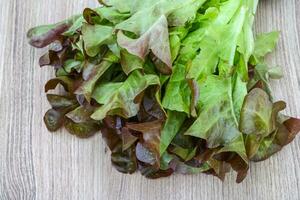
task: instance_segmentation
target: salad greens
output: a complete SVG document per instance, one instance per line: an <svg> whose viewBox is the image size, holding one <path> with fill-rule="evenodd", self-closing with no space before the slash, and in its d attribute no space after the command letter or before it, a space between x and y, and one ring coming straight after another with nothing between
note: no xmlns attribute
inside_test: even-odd
<svg viewBox="0 0 300 200"><path fill-rule="evenodd" d="M64 126L70 133L82 138L86 138L101 132L111 152L111 160L114 167L122 173L133 173L139 170L147 178L156 178L168 176L174 173L191 174L201 172L214 175L223 180L226 174L231 168L237 172L237 182L241 182L246 176L251 161L257 162L268 158L293 140L300 129L300 120L279 113L287 107L283 101L273 102L269 80L281 78L281 70L277 67L269 68L263 58L275 49L279 36L278 32L264 33L254 37L252 28L257 7L259 0L99 0L100 6L94 9L85 8L82 15L77 15L56 24L35 27L28 31L28 38L31 45L38 48L49 46L49 51L39 59L40 66L51 65L55 68L56 76L45 84L45 91L53 90L60 84L63 88L63 93L46 95L52 108L45 114L44 120L49 131L55 131Z"/></svg>

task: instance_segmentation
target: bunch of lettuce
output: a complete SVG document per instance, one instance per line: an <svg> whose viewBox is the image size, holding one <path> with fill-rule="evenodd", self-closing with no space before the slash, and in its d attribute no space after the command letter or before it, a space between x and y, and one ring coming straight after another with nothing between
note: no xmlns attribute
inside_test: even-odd
<svg viewBox="0 0 300 200"><path fill-rule="evenodd" d="M101 132L111 151L111 162L118 171L125 173L132 173L138 170L147 178L156 178L168 176L174 173L190 174L203 172L214 175L223 180L226 174L231 168L237 172L237 182L241 182L246 177L250 162L262 161L277 152L293 140L300 128L300 120L279 114L286 106L283 101L273 102L268 80L281 78L279 67L268 68L263 58L275 48L279 33L273 32L259 35L254 39L252 28L258 0L98 0L103 5L95 9L85 8L82 15L78 15L57 24L41 26L31 29L28 33L29 43L35 47L40 48L50 45L49 51L39 59L40 66L51 65L55 68L56 76L45 84L45 93L59 85L63 86L65 92L58 94L46 94L52 107L45 115L44 120L49 131L55 131L64 126L70 133L82 138L88 137Z"/></svg>

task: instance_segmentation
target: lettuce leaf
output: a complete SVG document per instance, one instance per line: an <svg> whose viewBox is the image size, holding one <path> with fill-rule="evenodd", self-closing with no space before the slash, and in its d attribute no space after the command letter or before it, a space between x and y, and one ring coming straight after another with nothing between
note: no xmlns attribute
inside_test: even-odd
<svg viewBox="0 0 300 200"><path fill-rule="evenodd" d="M238 123L238 119L235 110L240 110L241 103L234 103L233 97L232 92L233 94L232 82L231 78L223 78L213 75L208 77L200 86L201 96L200 100L198 104L199 111L199 115L195 122L193 123L185 133L185 135L189 135L201 138L206 140L209 148L214 148L222 146L225 147L219 151L227 151L234 151L238 153L241 157L247 160L244 146L243 145L243 139L242 134L239 130ZM244 101L241 97L240 101Z"/></svg>
<svg viewBox="0 0 300 200"><path fill-rule="evenodd" d="M105 90L101 87L106 87L106 85L99 85L95 90L93 96L96 96L95 100L99 103L103 105L94 112L91 117L96 120L100 120L104 119L106 115L117 115L125 118L129 118L135 116L139 109L139 102L135 102L136 97L140 94L151 85L159 85L160 83L158 77L153 75L143 75L138 71L133 71L130 75L126 81L121 84L117 83L119 87L113 86L116 89L113 91L109 90ZM97 98L98 95L104 96L106 98Z"/></svg>

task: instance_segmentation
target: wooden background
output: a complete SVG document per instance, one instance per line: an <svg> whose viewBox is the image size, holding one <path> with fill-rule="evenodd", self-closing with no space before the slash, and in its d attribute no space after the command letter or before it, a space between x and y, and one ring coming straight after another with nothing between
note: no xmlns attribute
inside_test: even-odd
<svg viewBox="0 0 300 200"><path fill-rule="evenodd" d="M46 23L55 22L80 11L86 6L94 7L97 0L0 0L0 138L0 200L25 200L29 199L48 200L90 200L94 199L105 200L185 200L190 199L217 200L221 199L236 200L245 199L284 200L291 199L296 200L300 199L300 137L278 154L264 162L251 165L250 174L244 182L238 185L235 182L235 174L231 172L224 183L213 177L205 175L198 175L188 176L178 175L159 180L147 180L138 174L131 176L120 174L110 166L110 154L105 152L105 147L100 134L90 139L84 140L77 139L63 131L53 134L48 133L42 121L42 116L49 107L43 89L44 83L54 74L50 68L39 69L37 61L43 50L35 50L27 44L26 31L33 26ZM272 83L276 99L282 99L288 102L287 114L300 117L300 0L261 0L257 16L256 27L257 32L274 30L282 30L281 39L276 52L270 57L269 62L275 65L281 65L285 74L285 79Z"/></svg>

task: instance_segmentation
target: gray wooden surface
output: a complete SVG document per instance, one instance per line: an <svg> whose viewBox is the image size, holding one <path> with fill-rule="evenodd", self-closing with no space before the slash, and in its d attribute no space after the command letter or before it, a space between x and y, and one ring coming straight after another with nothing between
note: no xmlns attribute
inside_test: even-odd
<svg viewBox="0 0 300 200"><path fill-rule="evenodd" d="M49 106L46 100L42 85L54 74L50 68L39 69L37 61L43 50L35 50L28 45L25 36L26 30L33 26L45 23L55 22L77 12L81 11L84 6L96 6L96 0L5 0L0 0L0 138L0 200L24 200L31 199L46 200L50 199L63 200L89 200L93 199L110 200L152 200L156 199L169 200L179 200L196 199L211 200L226 199L230 200L251 199L277 200L300 199L300 137L278 154L264 162L251 165L250 174L244 182L239 185L235 184L235 174L231 172L224 183L210 176L202 175L185 176L179 175L159 180L147 180L138 174L131 176L123 175L117 172L111 167L109 153L105 153L105 146L99 134L91 139L83 140L75 138L63 131L53 134L48 133L42 121L42 116ZM276 52L270 57L269 62L275 65L281 65L285 74L285 79L272 83L276 99L282 99L288 102L287 114L300 117L300 0L261 0L255 25L258 32L276 29L282 30L281 39Z"/></svg>

